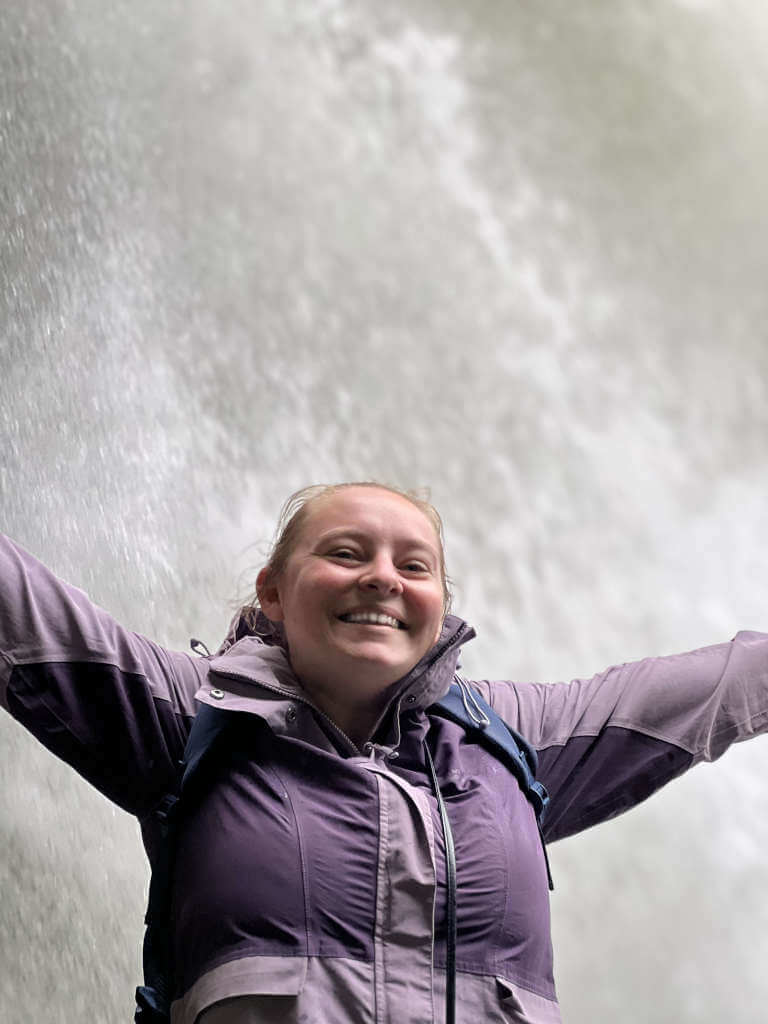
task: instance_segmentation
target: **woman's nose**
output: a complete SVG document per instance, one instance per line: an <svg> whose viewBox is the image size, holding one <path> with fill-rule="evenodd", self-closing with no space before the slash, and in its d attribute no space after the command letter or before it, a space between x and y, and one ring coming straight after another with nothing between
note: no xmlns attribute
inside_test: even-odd
<svg viewBox="0 0 768 1024"><path fill-rule="evenodd" d="M390 560L379 559L367 567L360 577L360 585L366 588L384 592L400 592L402 588L402 583L395 567Z"/></svg>

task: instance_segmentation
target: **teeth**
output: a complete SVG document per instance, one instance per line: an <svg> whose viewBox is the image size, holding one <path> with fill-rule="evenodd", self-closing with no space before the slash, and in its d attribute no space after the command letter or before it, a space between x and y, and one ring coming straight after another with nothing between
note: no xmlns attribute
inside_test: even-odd
<svg viewBox="0 0 768 1024"><path fill-rule="evenodd" d="M391 626L394 628L401 628L398 620L390 616L378 613L370 612L360 612L358 613L351 613L340 616L343 621L354 623L371 623Z"/></svg>

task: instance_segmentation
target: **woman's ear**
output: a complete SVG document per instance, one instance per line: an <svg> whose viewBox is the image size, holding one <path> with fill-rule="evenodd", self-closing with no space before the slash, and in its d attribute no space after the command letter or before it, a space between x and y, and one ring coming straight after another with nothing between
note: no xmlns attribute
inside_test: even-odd
<svg viewBox="0 0 768 1024"><path fill-rule="evenodd" d="M263 567L258 574L256 582L256 588L259 605L267 618L274 622L282 621L284 617L277 585L270 579L268 567Z"/></svg>

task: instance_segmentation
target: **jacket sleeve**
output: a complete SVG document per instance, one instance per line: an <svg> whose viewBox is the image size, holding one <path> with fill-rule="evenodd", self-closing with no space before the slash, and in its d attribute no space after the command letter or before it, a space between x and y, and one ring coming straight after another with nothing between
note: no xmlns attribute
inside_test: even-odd
<svg viewBox="0 0 768 1024"><path fill-rule="evenodd" d="M141 817L175 784L190 722L195 712L194 694L207 676L207 660L168 651L139 635L124 629L80 590L61 581L39 561L0 534L0 703L47 747L120 807Z"/></svg>
<svg viewBox="0 0 768 1024"><path fill-rule="evenodd" d="M556 840L614 817L645 799L664 784L700 761L715 761L730 745L768 730L768 634L742 630L731 641L672 656L654 657L612 667L590 678L550 684L483 681L472 684L508 724L535 746L539 755L539 778L551 796L543 824L545 839Z"/></svg>

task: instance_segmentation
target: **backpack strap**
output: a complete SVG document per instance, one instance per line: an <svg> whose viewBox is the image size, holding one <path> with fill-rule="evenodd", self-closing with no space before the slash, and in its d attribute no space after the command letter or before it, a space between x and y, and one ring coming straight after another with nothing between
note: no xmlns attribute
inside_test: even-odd
<svg viewBox="0 0 768 1024"><path fill-rule="evenodd" d="M159 841L152 867L143 948L144 985L136 989L135 1024L169 1024L172 995L172 974L170 920L170 902L180 808L187 805L206 779L202 768L209 765L212 751L220 746L221 740L237 713L202 703L192 724L181 765L182 769L178 792L166 794L152 813L158 827Z"/></svg>
<svg viewBox="0 0 768 1024"><path fill-rule="evenodd" d="M538 760L536 752L532 745L506 723L474 689L467 694L467 684L458 680L452 683L447 694L428 709L430 713L446 718L462 726L474 740L484 746L511 769L523 793L533 806L545 859L549 889L554 889L541 823L549 802L549 797L545 788L535 777L538 767ZM472 702L473 708L469 707L468 699Z"/></svg>

